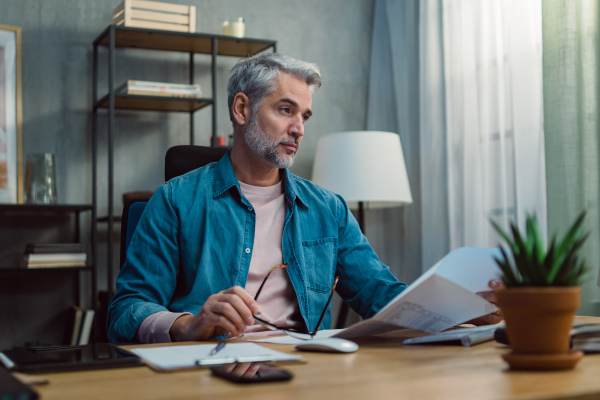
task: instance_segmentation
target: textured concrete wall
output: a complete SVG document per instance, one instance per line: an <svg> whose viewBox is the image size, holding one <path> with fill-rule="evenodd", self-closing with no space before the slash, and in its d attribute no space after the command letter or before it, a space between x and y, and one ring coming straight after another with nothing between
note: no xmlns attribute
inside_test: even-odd
<svg viewBox="0 0 600 400"><path fill-rule="evenodd" d="M23 88L23 141L24 155L31 152L52 152L56 154L59 198L61 202L91 202L91 119L92 87L92 41L110 24L112 10L120 0L0 0L0 24L22 26ZM306 129L306 136L293 171L304 177L310 177L316 141L320 135L341 130L364 129L369 47L372 19L372 0L306 0L302 1L276 0L175 0L171 3L189 4L197 6L197 31L221 34L221 21L228 17L244 16L246 23L246 37L277 39L279 52L316 63L321 67L324 83L313 100L314 115ZM115 145L115 204L119 204L122 192L144 189L155 189L163 180L164 152L171 145L188 143L188 115L147 112L118 112ZM187 55L175 53L129 49L117 51L117 85L128 79L187 82ZM217 74L218 81L217 132L228 135L231 131L226 104L225 89L229 69L237 59L219 57ZM211 109L207 108L195 113L197 144L208 144L211 127ZM209 57L197 56L196 79L210 96ZM106 181L105 144L100 145L101 184ZM106 88L106 69L100 67L102 88ZM106 51L101 51L101 65L107 65ZM105 211L106 201L101 201L99 214ZM105 118L100 119L101 128L106 127Z"/></svg>
<svg viewBox="0 0 600 400"><path fill-rule="evenodd" d="M92 172L91 126L92 116L92 41L111 23L112 11L122 0L0 0L0 24L20 26L22 30L23 114L23 156L35 152L50 152L56 155L59 203L92 203ZM313 116L307 126L305 137L292 172L310 179L317 140L321 135L337 131L365 129L366 101L373 6L373 0L251 0L170 0L169 2L197 6L197 32L221 34L221 23L226 18L245 17L247 37L277 40L278 51L320 65L324 83L313 99ZM189 116L185 114L117 111L115 149L115 214L121 215L121 194L135 190L153 190L164 181L164 153L170 146L189 143ZM188 54L130 49L118 49L116 85L128 79L135 79L186 83ZM217 133L227 135L231 132L226 103L225 89L229 71L236 58L219 57L217 72ZM40 327L22 322L29 318L25 309L20 316L12 316L2 332L1 348L21 344L23 339L34 339ZM99 216L107 213L106 112L100 114L99 179ZM208 145L211 128L211 111L210 106L194 114L196 144ZM210 97L210 57L199 55L196 59L196 79ZM99 289L105 288L105 245L109 235L101 224L99 235ZM0 226L0 238L10 238L9 243L36 241L25 228L7 231ZM107 51L101 49L100 96L106 93ZM118 260L118 230L111 235L116 245L114 260ZM65 317L58 314L50 317L49 325ZM40 236L47 242L46 232L42 230ZM67 307L70 299L61 299ZM0 298L5 303L8 294Z"/></svg>

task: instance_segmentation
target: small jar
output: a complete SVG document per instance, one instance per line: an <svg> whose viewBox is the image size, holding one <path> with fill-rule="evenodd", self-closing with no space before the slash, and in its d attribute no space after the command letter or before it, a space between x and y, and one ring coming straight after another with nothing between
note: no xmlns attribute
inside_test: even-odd
<svg viewBox="0 0 600 400"><path fill-rule="evenodd" d="M236 20L228 22L228 35L236 37L243 38L245 34L245 25L243 16L236 19Z"/></svg>

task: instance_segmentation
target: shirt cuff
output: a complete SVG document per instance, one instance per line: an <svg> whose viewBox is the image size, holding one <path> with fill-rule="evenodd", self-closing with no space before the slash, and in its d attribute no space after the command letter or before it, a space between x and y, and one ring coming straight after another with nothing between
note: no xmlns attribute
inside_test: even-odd
<svg viewBox="0 0 600 400"><path fill-rule="evenodd" d="M160 311L150 315L143 320L138 330L138 338L140 342L145 344L152 343L167 343L172 342L169 332L172 325L177 318L183 315L193 315L188 312L178 313L166 311Z"/></svg>

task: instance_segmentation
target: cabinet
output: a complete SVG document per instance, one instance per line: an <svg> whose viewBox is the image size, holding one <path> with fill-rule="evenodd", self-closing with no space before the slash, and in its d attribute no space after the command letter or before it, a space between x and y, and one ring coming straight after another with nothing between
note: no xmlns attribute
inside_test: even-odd
<svg viewBox="0 0 600 400"><path fill-rule="evenodd" d="M116 110L145 110L189 113L189 143L194 145L194 124L193 113L207 106L212 106L212 146L216 146L217 134L216 85L217 56L243 57L253 55L269 49L276 52L276 41L246 38L238 38L211 34L164 31L111 25L94 40L93 61L93 192L94 210L98 203L98 114L102 109L108 113L107 133L107 164L108 172L106 193L108 197L108 215L101 218L95 218L94 235L97 231L97 223L108 223L107 232L113 232L114 224L121 222L114 214L113 194L114 178L114 143ZM189 53L188 69L189 75L188 83L194 83L196 64L194 58L195 54L206 54L211 56L210 65L211 97L196 99L190 98L115 94L116 48L132 48ZM99 98L98 90L99 64L99 47L108 48L108 93ZM109 299L113 292L114 278L112 261L115 253L112 240L107 240L107 289Z"/></svg>
<svg viewBox="0 0 600 400"><path fill-rule="evenodd" d="M91 238L91 248L85 245L81 234L83 222L81 218L82 213L87 214L90 222L85 226L92 226L93 204L62 205L0 204L0 238L2 245L0 249L0 305L0 348L4 349L26 345L64 344L70 332L67 332L70 305L76 304L83 308L95 308L95 298L97 277L95 265L89 261L94 259L95 251L95 239ZM26 242L83 242L89 256L86 267L60 267L31 269L23 268L20 265Z"/></svg>

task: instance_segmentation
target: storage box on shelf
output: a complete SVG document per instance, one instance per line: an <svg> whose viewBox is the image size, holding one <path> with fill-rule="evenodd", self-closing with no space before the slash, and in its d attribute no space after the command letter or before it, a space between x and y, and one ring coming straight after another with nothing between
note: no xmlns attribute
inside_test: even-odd
<svg viewBox="0 0 600 400"><path fill-rule="evenodd" d="M164 30L168 30L193 33L196 29L196 7L161 2L141 0L124 0L113 12L113 22L119 26L133 27Z"/></svg>

